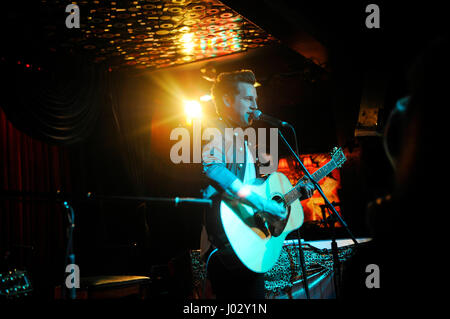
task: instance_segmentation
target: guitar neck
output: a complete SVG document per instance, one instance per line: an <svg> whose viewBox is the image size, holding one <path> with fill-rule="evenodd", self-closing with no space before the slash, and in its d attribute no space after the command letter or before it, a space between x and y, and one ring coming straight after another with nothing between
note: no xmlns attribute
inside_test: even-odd
<svg viewBox="0 0 450 319"><path fill-rule="evenodd" d="M313 173L312 176L315 181L318 182L326 176L331 172L337 167L334 161L332 160L325 165L320 168ZM306 176L301 179L303 180L307 180Z"/></svg>
<svg viewBox="0 0 450 319"><path fill-rule="evenodd" d="M312 174L311 175L313 179L317 182L318 182L326 176L331 172L337 167L336 163L332 160L317 170ZM284 195L285 200L287 205L291 204L302 196L300 189L302 182L306 182L308 179L305 175L296 185L293 189Z"/></svg>

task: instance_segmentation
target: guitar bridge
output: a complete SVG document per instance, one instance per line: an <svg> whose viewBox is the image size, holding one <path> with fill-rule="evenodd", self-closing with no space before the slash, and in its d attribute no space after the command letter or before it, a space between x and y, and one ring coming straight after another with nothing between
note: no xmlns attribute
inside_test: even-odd
<svg viewBox="0 0 450 319"><path fill-rule="evenodd" d="M264 233L265 237L269 237L271 234L269 230L269 224L265 217L264 218L263 214L258 212L253 215L255 224L256 227Z"/></svg>

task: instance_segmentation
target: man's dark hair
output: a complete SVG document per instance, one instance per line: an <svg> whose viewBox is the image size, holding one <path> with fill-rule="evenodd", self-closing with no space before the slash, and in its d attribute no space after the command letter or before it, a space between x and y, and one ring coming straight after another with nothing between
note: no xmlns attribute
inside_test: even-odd
<svg viewBox="0 0 450 319"><path fill-rule="evenodd" d="M222 114L223 102L222 97L226 94L231 95L235 95L239 93L238 84L240 82L248 83L254 85L256 81L253 71L249 70L238 70L240 71L226 72L220 73L217 77L213 86L211 90L212 95L216 108L216 112L220 115Z"/></svg>

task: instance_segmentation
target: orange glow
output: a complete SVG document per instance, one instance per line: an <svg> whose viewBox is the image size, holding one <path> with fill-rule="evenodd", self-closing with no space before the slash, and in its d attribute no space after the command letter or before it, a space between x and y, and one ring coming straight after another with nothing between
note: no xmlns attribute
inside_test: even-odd
<svg viewBox="0 0 450 319"><path fill-rule="evenodd" d="M305 166L306 167L312 167L313 165L312 160L311 162L311 157L307 156L305 156L303 160L302 158L303 163Z"/></svg>
<svg viewBox="0 0 450 319"><path fill-rule="evenodd" d="M311 198L301 201L304 213L304 222L318 222L323 220L322 208L325 203L323 199L319 193L316 190ZM340 169L335 169L326 177L322 179L319 183L325 195L331 203L339 203L340 201L338 194L338 191L341 187ZM292 159L282 158L279 161L278 171L286 175L290 181L293 186L303 177L303 173L298 163ZM331 158L329 154L317 153L319 154L314 154L300 155L300 158L311 175L318 169L328 163ZM336 209L340 214L340 207L336 205ZM341 227L340 223L336 223L335 227ZM328 212L326 211L326 217L328 217Z"/></svg>
<svg viewBox="0 0 450 319"><path fill-rule="evenodd" d="M283 158L279 160L278 169L280 171L290 170L289 169L288 163L286 158Z"/></svg>

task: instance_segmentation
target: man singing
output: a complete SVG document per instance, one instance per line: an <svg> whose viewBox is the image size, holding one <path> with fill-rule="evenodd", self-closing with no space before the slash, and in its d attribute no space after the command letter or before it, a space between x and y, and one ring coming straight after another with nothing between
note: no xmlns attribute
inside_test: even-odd
<svg viewBox="0 0 450 319"><path fill-rule="evenodd" d="M273 200L264 198L244 186L256 178L258 169L255 163L254 153L250 150L256 146L246 141L243 147L236 148L233 139L233 135L225 134L225 129L247 128L253 124L253 112L258 109L257 100L257 93L254 85L256 81L254 73L248 69L239 71L229 72L219 74L212 88L212 94L218 118L207 123L209 127L216 127L222 134L222 141L214 139L203 148L202 155L203 170L209 185L204 191L203 197L213 199L213 207L206 212L201 241L201 254L205 259L210 257L208 267L208 276L211 282L213 291L218 299L229 298L241 298L264 299L264 274L252 272L243 265L234 254L226 238L220 219L219 209L221 196L225 193L261 212L265 212L269 221L282 220L288 216L284 206ZM307 184L304 188L304 193L310 193L314 190L312 185ZM244 161L237 161L240 157Z"/></svg>

